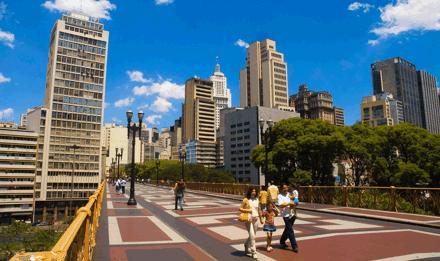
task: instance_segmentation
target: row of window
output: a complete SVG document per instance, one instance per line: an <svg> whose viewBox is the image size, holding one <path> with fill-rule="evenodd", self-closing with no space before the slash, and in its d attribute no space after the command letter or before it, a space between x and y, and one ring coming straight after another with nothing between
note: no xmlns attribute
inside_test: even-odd
<svg viewBox="0 0 440 261"><path fill-rule="evenodd" d="M100 85L93 84L89 83L85 83L72 81L60 79L56 79L55 81L55 85L59 86L63 86L71 88L82 89L90 91L94 91L101 92L103 91L103 87Z"/></svg>
<svg viewBox="0 0 440 261"><path fill-rule="evenodd" d="M63 16L63 18L62 18L66 23L87 28L99 31L103 30L103 25L101 24L83 20L81 20L68 16Z"/></svg>
<svg viewBox="0 0 440 261"><path fill-rule="evenodd" d="M61 39L79 43L87 44L97 46L102 48L106 48L106 42L85 37L75 35L63 32L59 32L59 38Z"/></svg>
<svg viewBox="0 0 440 261"><path fill-rule="evenodd" d="M76 65L84 67L99 69L104 70L105 65L102 63L89 61L82 59L66 56L59 54L57 56L57 62L60 62L72 65Z"/></svg>
<svg viewBox="0 0 440 261"><path fill-rule="evenodd" d="M104 77L104 71L87 68L86 68L79 66L69 65L57 63L56 65L56 69L59 70L71 72L76 73L83 75L95 77Z"/></svg>
<svg viewBox="0 0 440 261"><path fill-rule="evenodd" d="M101 117L99 116L88 115L80 114L76 114L63 112L59 112L53 111L52 113L52 117L55 119L60 119L78 121L89 122L100 123L101 121Z"/></svg>
<svg viewBox="0 0 440 261"><path fill-rule="evenodd" d="M92 76L94 75L88 74L83 75L71 73L66 72L56 71L55 77L60 78L62 78L66 79L86 82L90 83L103 84L104 81L103 78L97 77Z"/></svg>
<svg viewBox="0 0 440 261"><path fill-rule="evenodd" d="M82 97L92 99L97 99L101 100L103 95L100 93L89 92L72 89L56 87L54 89L54 94L68 95L71 96L78 97ZM100 103L102 102L100 101L99 101Z"/></svg>
<svg viewBox="0 0 440 261"><path fill-rule="evenodd" d="M235 124L230 125L231 128L234 128L244 126L242 125L246 126L250 124L251 123L247 121L247 122Z"/></svg>
<svg viewBox="0 0 440 261"><path fill-rule="evenodd" d="M52 120L52 126L55 127L65 128L72 129L91 130L98 130L100 129L100 125L98 124L88 123L84 123L72 121L58 120Z"/></svg>
<svg viewBox="0 0 440 261"><path fill-rule="evenodd" d="M58 47L58 52L57 50L58 55L62 54L63 55L67 55L73 57L81 58L82 59L87 60L104 63L106 62L105 56L101 55L97 55L89 53L81 52L76 51L78 50L73 50L60 47Z"/></svg>
<svg viewBox="0 0 440 261"><path fill-rule="evenodd" d="M243 132L245 133L250 132L250 128L245 128L247 129L240 129L236 131L235 130L230 132L231 135L240 134L238 133L243 133Z"/></svg>
<svg viewBox="0 0 440 261"><path fill-rule="evenodd" d="M100 55L104 55L106 54L106 50L102 48L97 47L93 47L86 45L82 44L74 43L64 40L59 40L58 45L59 43L59 46L77 50L80 51L87 52Z"/></svg>
<svg viewBox="0 0 440 261"><path fill-rule="evenodd" d="M75 165L75 170L98 170L99 168L99 164L93 163L78 163L76 164ZM67 169L72 170L72 163L58 162L52 162L50 161L48 165L48 168L51 169ZM57 172L49 172L49 174L47 175L51 176L51 173L59 173Z"/></svg>
<svg viewBox="0 0 440 261"><path fill-rule="evenodd" d="M81 113L97 115L101 115L101 108L92 108L81 106L67 105L63 104L62 107L62 111L68 111L77 113Z"/></svg>

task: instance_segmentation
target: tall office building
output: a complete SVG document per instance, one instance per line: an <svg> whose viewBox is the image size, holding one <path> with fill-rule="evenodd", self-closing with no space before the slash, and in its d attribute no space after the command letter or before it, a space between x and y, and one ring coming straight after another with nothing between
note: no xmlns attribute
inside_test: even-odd
<svg viewBox="0 0 440 261"><path fill-rule="evenodd" d="M83 15L73 14L64 15L55 24L51 33L46 85L45 106L47 112L45 116L44 141L41 171L41 183L40 193L37 198L37 203L48 204L56 208L63 207L67 199L72 198L78 202L85 200L95 191L101 180L101 143L103 124L103 105L105 92L107 52L109 34L98 20ZM71 192L71 176L73 172L73 196ZM73 145L80 146L74 150Z"/></svg>
<svg viewBox="0 0 440 261"><path fill-rule="evenodd" d="M440 134L440 103L438 97L437 82L436 78L432 75L424 71L417 71L419 89L421 97L422 112L423 126L429 131L436 134Z"/></svg>
<svg viewBox="0 0 440 261"><path fill-rule="evenodd" d="M361 115L363 123L367 123L372 127L385 125L390 126L397 125L403 121L403 107L401 102L393 98L392 94L383 93L375 95L364 97L361 104Z"/></svg>
<svg viewBox="0 0 440 261"><path fill-rule="evenodd" d="M213 83L213 97L215 105L215 129L218 130L220 123L220 110L226 108L231 107L232 102L230 89L227 88L227 79L224 74L224 73L220 71L220 66L217 62L215 72L210 77L210 79Z"/></svg>
<svg viewBox="0 0 440 261"><path fill-rule="evenodd" d="M423 121L421 107L422 101L419 89L417 73L415 65L399 57L395 57L387 60L377 62L371 65L373 86L374 94L378 94L386 92L392 94L394 98L402 102L405 122L411 123L419 127L423 127Z"/></svg>
<svg viewBox="0 0 440 261"><path fill-rule="evenodd" d="M186 157L188 163L198 163L210 167L215 167L216 163L215 147L216 143L215 118L215 105L213 97L213 82L196 78L186 81L185 90L185 102L183 110L183 141L186 145L187 152Z"/></svg>
<svg viewBox="0 0 440 261"><path fill-rule="evenodd" d="M251 44L247 50L246 67L240 71L240 106L244 108L251 106L260 106L272 108L288 109L288 71L287 64L284 60L284 55L276 50L276 41L267 39L260 42L258 41Z"/></svg>
<svg viewBox="0 0 440 261"><path fill-rule="evenodd" d="M5 128L0 128L0 223L9 223L11 218L22 220L32 220L34 191L36 167L37 144L38 134L34 132L15 127Z"/></svg>
<svg viewBox="0 0 440 261"><path fill-rule="evenodd" d="M298 93L290 96L289 101L289 105L294 108L299 113L301 118L312 119L319 119L330 123L339 126L344 126L344 109L334 106L333 101L333 97L329 92L325 91L321 91L315 92L309 90L307 85L303 84L299 86Z"/></svg>
<svg viewBox="0 0 440 261"><path fill-rule="evenodd" d="M258 120L262 119L265 121L271 120L275 123L285 119L301 116L295 112L283 111L273 108L269 108L258 106L243 108L233 108L222 111L224 118L224 122L222 122L222 131L224 131L224 165L226 170L230 171L235 178L237 182L241 182L255 184L265 184L265 178L260 169L255 167L251 160L252 149L257 145L262 143L261 132ZM265 124L263 131L267 130L267 124Z"/></svg>

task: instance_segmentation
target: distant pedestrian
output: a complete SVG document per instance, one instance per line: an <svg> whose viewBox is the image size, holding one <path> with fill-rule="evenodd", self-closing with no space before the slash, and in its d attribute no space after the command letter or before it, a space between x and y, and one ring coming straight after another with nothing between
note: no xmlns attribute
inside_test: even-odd
<svg viewBox="0 0 440 261"><path fill-rule="evenodd" d="M126 182L125 179L122 179L120 183L122 194L126 194L125 193Z"/></svg>
<svg viewBox="0 0 440 261"><path fill-rule="evenodd" d="M267 211L263 211L262 217L265 218L264 226L263 227L263 231L267 233L267 235L266 242L267 240L266 249L269 253L273 250L272 245L272 238L273 232L277 231L276 230L276 227L274 222L275 216L279 215L279 211L274 204L275 203L269 202L267 205Z"/></svg>
<svg viewBox="0 0 440 261"><path fill-rule="evenodd" d="M121 185L121 179L117 179L115 185L116 191L118 195L120 193Z"/></svg>
<svg viewBox="0 0 440 261"><path fill-rule="evenodd" d="M273 203L274 201L275 205L278 199L279 190L277 186L275 185L273 179L270 184L271 184L268 188L268 192Z"/></svg>
<svg viewBox="0 0 440 261"><path fill-rule="evenodd" d="M265 211L267 207L268 197L267 186L264 185L259 193L259 200L262 212L263 211Z"/></svg>
<svg viewBox="0 0 440 261"><path fill-rule="evenodd" d="M246 220L239 220L245 222L246 228L248 232L248 237L244 244L245 251L246 255L251 255L253 259L257 259L257 255L255 242L256 238L256 233L258 229L258 222L262 223L261 211L259 201L257 197L258 193L257 189L253 188L249 188L245 198L244 198L242 203L240 207L240 213L241 211L240 219L243 215L248 217L244 219Z"/></svg>
<svg viewBox="0 0 440 261"><path fill-rule="evenodd" d="M184 181L182 178L180 181L176 183L174 187L175 199L175 210L179 209L178 208L182 211L183 211L183 206L184 194L186 186Z"/></svg>
<svg viewBox="0 0 440 261"><path fill-rule="evenodd" d="M280 239L280 243L282 248L287 248L286 242L287 238L290 241L293 251L297 253L298 251L298 246L295 237L293 227L296 217L292 212L292 208L296 207L292 201L290 197L290 193L288 192L289 188L287 185L283 185L281 194L278 195L278 205L280 208L281 214L285 223L285 227L282 235Z"/></svg>

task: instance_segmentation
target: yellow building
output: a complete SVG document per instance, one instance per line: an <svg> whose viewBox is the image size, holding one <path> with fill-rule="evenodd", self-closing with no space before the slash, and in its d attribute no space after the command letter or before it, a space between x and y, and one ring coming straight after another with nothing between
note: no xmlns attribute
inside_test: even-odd
<svg viewBox="0 0 440 261"><path fill-rule="evenodd" d="M403 108L401 103L397 100L395 100L391 94L384 93L382 94L364 97L363 98L361 106L361 115L363 123L367 123L372 127L384 125L391 126L396 125L403 121Z"/></svg>

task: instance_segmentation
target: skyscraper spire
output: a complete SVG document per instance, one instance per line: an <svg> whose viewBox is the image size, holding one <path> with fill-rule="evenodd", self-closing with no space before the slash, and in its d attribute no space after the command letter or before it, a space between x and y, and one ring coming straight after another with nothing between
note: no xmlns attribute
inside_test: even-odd
<svg viewBox="0 0 440 261"><path fill-rule="evenodd" d="M220 72L220 71L219 56L216 56L216 67L215 72Z"/></svg>

